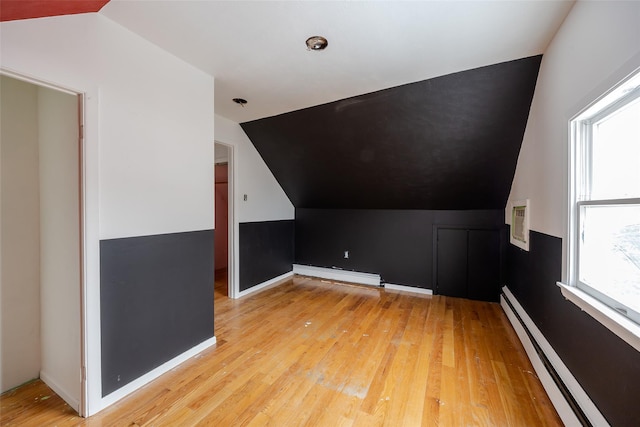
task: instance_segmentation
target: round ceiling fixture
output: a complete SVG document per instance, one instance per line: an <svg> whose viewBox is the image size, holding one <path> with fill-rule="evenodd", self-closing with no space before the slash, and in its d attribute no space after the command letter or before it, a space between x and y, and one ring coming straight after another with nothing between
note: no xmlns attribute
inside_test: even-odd
<svg viewBox="0 0 640 427"><path fill-rule="evenodd" d="M308 50L323 50L327 47L328 43L327 39L321 36L312 36L306 40L306 45Z"/></svg>
<svg viewBox="0 0 640 427"><path fill-rule="evenodd" d="M244 107L245 104L247 104L247 100L246 100L242 98L233 98L232 101L243 107Z"/></svg>

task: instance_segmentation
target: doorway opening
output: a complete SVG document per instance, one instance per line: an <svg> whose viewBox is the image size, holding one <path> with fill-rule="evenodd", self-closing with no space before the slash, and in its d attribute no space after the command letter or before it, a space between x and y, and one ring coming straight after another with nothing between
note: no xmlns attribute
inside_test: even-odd
<svg viewBox="0 0 640 427"><path fill-rule="evenodd" d="M215 243L214 248L215 284L214 289L216 298L221 297L234 298L235 293L233 285L235 276L234 264L234 250L233 191L233 147L216 141L214 148L215 158L215 181L214 185L215 209Z"/></svg>
<svg viewBox="0 0 640 427"><path fill-rule="evenodd" d="M0 146L0 272L0 393L39 378L79 413L84 413L86 383L83 377L83 268L83 195L82 181L83 147L82 126L84 118L83 95L2 72L0 76L0 92L2 131Z"/></svg>

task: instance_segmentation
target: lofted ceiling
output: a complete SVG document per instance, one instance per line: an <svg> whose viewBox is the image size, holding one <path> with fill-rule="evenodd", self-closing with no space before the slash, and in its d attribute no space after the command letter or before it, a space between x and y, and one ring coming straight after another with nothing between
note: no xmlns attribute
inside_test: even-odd
<svg viewBox="0 0 640 427"><path fill-rule="evenodd" d="M574 0L500 0L379 1L278 1L149 0L0 0L0 19L11 20L90 12L100 13L204 71L216 77L215 112L236 122L245 122L452 73L520 58L542 54L573 5ZM323 52L307 51L304 41L312 35L326 36L330 46ZM237 96L250 102L243 108L232 102Z"/></svg>
<svg viewBox="0 0 640 427"><path fill-rule="evenodd" d="M452 73L526 57L542 54L574 2L561 0L468 1L155 1L111 0L100 13L215 77L215 112L236 122L245 122ZM306 50L305 39L315 35L325 36L329 42L328 48L320 52ZM235 97L247 98L248 104L243 108L232 102Z"/></svg>

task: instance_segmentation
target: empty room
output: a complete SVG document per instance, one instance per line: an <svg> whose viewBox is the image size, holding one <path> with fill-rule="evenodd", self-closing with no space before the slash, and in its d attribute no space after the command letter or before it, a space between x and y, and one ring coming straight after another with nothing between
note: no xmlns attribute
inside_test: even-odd
<svg viewBox="0 0 640 427"><path fill-rule="evenodd" d="M640 88L640 2L571 0L379 1L0 0L0 425L31 426L355 425L360 426L640 426Z"/></svg>

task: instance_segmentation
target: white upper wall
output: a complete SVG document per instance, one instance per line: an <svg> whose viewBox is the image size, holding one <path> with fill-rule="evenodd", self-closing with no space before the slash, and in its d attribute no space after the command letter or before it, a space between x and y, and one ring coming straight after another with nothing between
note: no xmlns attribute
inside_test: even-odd
<svg viewBox="0 0 640 427"><path fill-rule="evenodd" d="M590 2L579 1L575 5L544 54L527 126L505 214L506 221L510 223L509 206L511 202L529 198L531 202L530 229L566 239L569 120L596 98L618 82L634 69L640 67L640 2Z"/></svg>
<svg viewBox="0 0 640 427"><path fill-rule="evenodd" d="M99 188L86 188L90 192L99 191L99 234L102 239L208 229L213 228L213 212L214 78L208 75L134 34L100 14L75 15L5 22L1 23L1 66L5 69L87 93L89 103L95 103L98 117L88 115L87 141L88 151L99 149Z"/></svg>
<svg viewBox="0 0 640 427"><path fill-rule="evenodd" d="M275 220L292 219L296 216L294 207L277 181L239 124L220 116L215 115L215 136L217 141L234 147L233 156L234 202L236 222L253 222ZM247 200L243 201L246 193Z"/></svg>
<svg viewBox="0 0 640 427"><path fill-rule="evenodd" d="M86 310L85 353L87 360L87 406L83 412L90 416L112 402L101 396L100 307L100 273L99 240L106 239L210 229L214 228L213 170L214 162L214 78L152 44L100 14L75 15L4 22L0 23L0 66L3 70L85 94L84 195L85 306Z"/></svg>
<svg viewBox="0 0 640 427"><path fill-rule="evenodd" d="M0 173L0 228L1 232L0 247L1 252L0 265L0 392L4 392L34 378L38 378L41 364L40 355L40 258L38 130L38 104L37 87L6 77L0 77Z"/></svg>

